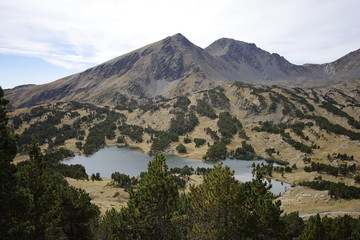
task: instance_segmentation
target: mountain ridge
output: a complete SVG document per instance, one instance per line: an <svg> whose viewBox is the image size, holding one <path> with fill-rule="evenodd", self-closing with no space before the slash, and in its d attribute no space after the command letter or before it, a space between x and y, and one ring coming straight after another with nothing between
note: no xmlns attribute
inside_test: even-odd
<svg viewBox="0 0 360 240"><path fill-rule="evenodd" d="M360 75L360 49L353 52L331 63L298 65L292 64L283 57L275 53L270 53L259 48L254 43L247 43L227 38L222 38L215 41L207 47L203 49L190 42L186 37L179 33L135 50L88 69L80 73L71 75L47 84L18 87L6 90L4 95L12 101L12 107L24 107L57 101L67 102L72 100L102 104L117 105L116 95L122 94L135 99L149 99L160 95L168 97L191 93L229 82L246 82L254 84L263 84L267 85L280 84L293 86L306 84L310 87L327 86L337 83L344 79L349 80L358 80Z"/></svg>

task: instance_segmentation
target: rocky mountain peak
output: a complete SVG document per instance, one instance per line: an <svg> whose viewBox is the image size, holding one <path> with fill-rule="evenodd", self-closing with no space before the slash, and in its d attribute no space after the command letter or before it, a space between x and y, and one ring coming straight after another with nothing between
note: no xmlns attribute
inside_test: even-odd
<svg viewBox="0 0 360 240"><path fill-rule="evenodd" d="M124 94L132 98L142 99L155 97L159 95L170 97L200 91L209 87L219 85L229 81L238 81L256 84L275 84L280 83L288 85L299 86L306 81L307 87L316 86L328 86L345 79L359 79L360 73L360 49L345 56L334 62L326 64L310 65L301 66L292 64L283 57L276 53L272 54L259 48L255 44L243 42L228 38L222 38L214 42L205 49L196 46L179 33L118 57L78 74L75 74L41 86L27 86L7 90L5 94L11 99L14 107L22 107L57 101L82 101L102 104L117 105L117 95ZM332 83L329 79L335 79Z"/></svg>

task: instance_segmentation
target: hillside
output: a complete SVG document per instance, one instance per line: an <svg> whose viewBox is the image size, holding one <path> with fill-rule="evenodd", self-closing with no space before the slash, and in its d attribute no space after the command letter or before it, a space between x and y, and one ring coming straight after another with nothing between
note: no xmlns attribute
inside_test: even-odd
<svg viewBox="0 0 360 240"><path fill-rule="evenodd" d="M122 95L141 102L159 96L171 98L181 95L195 93L202 90L220 85L236 82L241 82L270 85L275 84L286 86L297 86L306 88L331 86L340 82L358 81L360 70L360 54L359 49L331 63L323 64L309 64L301 66L290 63L283 57L275 53L271 54L259 48L254 44L224 38L216 41L204 49L193 44L181 34L177 34L154 43L148 45L77 74L72 75L44 85L28 85L6 90L4 95L11 100L11 106L17 108L47 103L75 101L114 106L122 103Z"/></svg>
<svg viewBox="0 0 360 240"><path fill-rule="evenodd" d="M54 153L64 147L74 153L90 155L105 146L137 146L147 153L165 152L196 159L219 160L225 157L238 158L264 158L287 164L279 169L274 169L266 176L296 186L280 198L284 212L299 211L303 214L311 214L321 211L334 211L359 212L359 200L337 200L330 197L327 191L314 190L300 185L304 181L311 181L318 179L334 182L341 182L349 186L359 187L360 137L359 113L360 85L347 83L327 88L308 89L260 86L241 83L235 83L172 98L159 98L143 103L137 102L122 95L122 103L115 106L102 106L76 102L49 104L26 108L16 109L11 112L10 124L19 136L19 153L15 159L16 163L27 159L26 145L30 143L32 136L36 137L45 153ZM92 201L102 207L103 211L112 207L121 208L127 200L126 194L118 199L113 197L115 193L123 191L103 184L69 180L76 187L84 187L94 197ZM324 170L312 169L313 164L323 164ZM187 153L181 153L177 147L181 144L185 147ZM321 207L312 203L321 202Z"/></svg>
<svg viewBox="0 0 360 240"><path fill-rule="evenodd" d="M310 157L319 162L329 163L328 154L346 154L354 156L354 161L360 161L360 156L357 150L360 144L359 107L360 86L345 86L340 91L339 87L333 88L304 90L300 88L288 89L274 86L270 88L266 86L258 87L252 85L239 83L219 88L219 87L181 97L187 100L183 104L180 98L164 99L143 104L134 103L130 105L131 99L124 98L124 103L111 107L96 107L92 105L73 102L19 109L12 112L12 123L20 137L19 141L20 145L28 144L32 136L36 136L43 143L43 147L48 149L55 148L64 144L73 151L82 152L75 147L75 142L80 142L84 146L92 129L96 124L100 128L104 126L111 136L106 138L100 147L106 145L126 144L139 146L146 152L150 152L156 138L163 135L170 140L161 148L152 151L164 151L178 154L175 148L181 141L188 151L183 156L201 159L206 153L210 145L222 138L227 138L227 151L236 150L244 140L254 147L256 155L297 164L300 167L304 166L303 157ZM220 129L219 118L221 112L227 112L240 121L241 126L232 133L227 132L226 127L232 127L226 125L224 129ZM208 143L195 148L194 141L186 145L182 142L185 137L192 139L203 138ZM271 147L280 153L272 155L265 151ZM162 134L169 131L175 133L175 137ZM205 128L211 128L212 134ZM116 143L119 136L122 140Z"/></svg>

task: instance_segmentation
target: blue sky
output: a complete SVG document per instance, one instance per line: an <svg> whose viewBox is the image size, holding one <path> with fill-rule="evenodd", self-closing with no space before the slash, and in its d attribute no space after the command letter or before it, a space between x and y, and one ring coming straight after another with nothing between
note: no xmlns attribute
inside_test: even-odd
<svg viewBox="0 0 360 240"><path fill-rule="evenodd" d="M180 32L196 45L204 48L221 37L226 37L253 43L266 51L279 53L294 64L331 62L360 47L360 13L360 1L356 0L254 0L250 1L244 0L149 0L66 0L52 1L30 0L0 0L0 87L9 88L24 84L43 84L76 73L143 46Z"/></svg>

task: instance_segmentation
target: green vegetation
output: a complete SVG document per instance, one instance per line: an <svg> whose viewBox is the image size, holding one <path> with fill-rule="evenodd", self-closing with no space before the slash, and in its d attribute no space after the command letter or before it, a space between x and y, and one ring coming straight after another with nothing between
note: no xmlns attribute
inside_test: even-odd
<svg viewBox="0 0 360 240"><path fill-rule="evenodd" d="M212 161L223 160L227 157L227 153L226 144L221 141L216 141L216 142L208 148L207 152L203 157L204 160L208 161Z"/></svg>
<svg viewBox="0 0 360 240"><path fill-rule="evenodd" d="M178 96L176 101L173 106L175 108L179 108L183 110L187 110L187 109L191 102L189 98L185 96Z"/></svg>
<svg viewBox="0 0 360 240"><path fill-rule="evenodd" d="M107 212L104 218L103 224L100 228L103 234L109 235L113 238L118 238L122 237L126 239L171 239L177 237L178 233L174 227L176 214L176 210L178 210L179 196L177 186L172 179L167 167L164 156L160 155L155 155L153 160L149 163L147 172L143 176L136 191L130 191L130 198L127 207L118 212L113 211ZM105 224L113 222L117 224Z"/></svg>
<svg viewBox="0 0 360 240"><path fill-rule="evenodd" d="M322 181L311 181L301 182L300 185L309 187L313 189L320 190L329 190L329 194L331 197L349 199L360 199L360 188L359 188L352 186L348 186L343 183L339 182L340 183L329 182L331 181L320 180Z"/></svg>
<svg viewBox="0 0 360 240"><path fill-rule="evenodd" d="M320 128L338 135L343 135L347 136L352 140L360 140L360 133L355 132L347 129L343 127L338 124L333 124L326 119L326 118L319 116L305 116L309 119L313 119L316 123L316 125L320 127Z"/></svg>
<svg viewBox="0 0 360 240"><path fill-rule="evenodd" d="M112 239L124 238L130 239L233 239L235 235L237 239L285 239L285 234L288 230L281 219L280 202L273 203L273 195L268 192L269 186L259 178L247 183L241 183L234 179L233 174L228 167L216 166L204 179L203 183L197 186L192 186L188 195L179 195L177 186L168 170L163 156L157 155L149 164L148 171L140 181L138 188L130 192L130 198L127 206L118 212L111 210L106 213L99 228L99 234L102 238L106 237ZM287 224L293 221L287 218Z"/></svg>
<svg viewBox="0 0 360 240"><path fill-rule="evenodd" d="M204 100L200 99L198 99L197 102L197 104L195 108L196 111L199 115L209 117L211 119L216 119L217 117L217 116L214 109Z"/></svg>
<svg viewBox="0 0 360 240"><path fill-rule="evenodd" d="M281 202L272 203L273 197L268 191L268 186L262 182L260 178L256 178L252 182L240 183L234 179L233 174L228 167L224 167L217 165L210 174L206 175L202 184L191 187L189 195L190 201L188 215L189 213L189 224L188 237L191 239L234 239L234 235L238 239L281 239L284 233L284 226L280 218L281 211L279 207Z"/></svg>
<svg viewBox="0 0 360 240"><path fill-rule="evenodd" d="M309 166L305 166L304 170L307 172L311 172L316 171L320 173L320 172L324 172L330 175L336 176L336 178L340 174L347 177L348 173L354 173L356 170L356 164L349 165L343 164L338 167L333 166L325 164L312 162L310 168Z"/></svg>
<svg viewBox="0 0 360 240"><path fill-rule="evenodd" d="M137 109L137 101L133 99L129 99L128 97L123 94L117 93L115 93L115 95L113 99L113 102L116 103L115 109L120 110L126 110L130 112L132 112L136 107Z"/></svg>
<svg viewBox="0 0 360 240"><path fill-rule="evenodd" d="M254 149L251 144L246 143L246 141L242 141L242 146L237 148L235 151L231 151L229 154L230 157L233 158L240 159L244 157L253 156L257 155L256 154Z"/></svg>
<svg viewBox="0 0 360 240"><path fill-rule="evenodd" d="M61 174L65 177L70 177L76 179L88 179L88 175L87 175L84 167L83 166L78 164L74 165L67 165L60 162L66 158L73 157L74 153L67 149L63 148L60 148L46 153L43 160L49 169L52 169L57 172Z"/></svg>
<svg viewBox="0 0 360 240"><path fill-rule="evenodd" d="M195 138L194 141L196 149L197 148L201 146L206 143L206 140L201 138Z"/></svg>
<svg viewBox="0 0 360 240"><path fill-rule="evenodd" d="M337 115L346 118L348 122L348 124L358 129L360 129L360 122L356 120L351 116L345 112L341 110L335 106L331 103L327 102L322 102L322 104L318 106L321 107L334 114L335 115Z"/></svg>
<svg viewBox="0 0 360 240"><path fill-rule="evenodd" d="M65 112L59 111L54 111L54 112L48 115L46 119L47 120L37 122L30 125L30 127L25 130L24 131L20 136L18 142L19 145L23 148L31 143L32 138L34 137L38 140L40 145L44 144L45 143L51 143L53 138L58 135L58 129L54 126L61 123L61 120L65 114Z"/></svg>
<svg viewBox="0 0 360 240"><path fill-rule="evenodd" d="M101 181L102 179L100 175L101 174L97 172L95 175L94 172L91 176L91 181Z"/></svg>
<svg viewBox="0 0 360 240"><path fill-rule="evenodd" d="M176 148L176 149L178 152L179 153L187 153L186 147L182 144L179 144Z"/></svg>
<svg viewBox="0 0 360 240"><path fill-rule="evenodd" d="M131 137L129 138L138 143L144 142L143 141L143 134L144 130L143 127L135 125L131 125L124 123L122 125L118 127L118 128L122 134Z"/></svg>
<svg viewBox="0 0 360 240"><path fill-rule="evenodd" d="M159 131L155 130L150 127L146 127L148 128L145 128L145 132L147 132L150 136L151 134L152 143L151 148L149 154L153 155L154 154L159 153L166 150L169 146L171 142L176 142L179 140L179 136L175 133L173 132L163 131Z"/></svg>
<svg viewBox="0 0 360 240"><path fill-rule="evenodd" d="M83 147L84 151L83 149L85 155L90 155L97 151L103 147L105 146L105 137L109 139L113 139L115 138L115 134L116 124L109 118L108 118L102 122L99 123L94 125L90 130L85 143Z"/></svg>
<svg viewBox="0 0 360 240"><path fill-rule="evenodd" d="M152 100L148 100L147 102L143 104L138 106L138 108L142 110L144 112L150 111L151 112L155 112L159 110L163 106L154 103Z"/></svg>
<svg viewBox="0 0 360 240"><path fill-rule="evenodd" d="M233 118L229 112L221 112L219 115L219 119L217 123L219 130L223 138L231 139L235 134L237 134L240 129L242 129L242 125L238 119L234 116Z"/></svg>
<svg viewBox="0 0 360 240"><path fill-rule="evenodd" d="M126 140L124 136L119 136L117 139L117 143L122 144L126 144Z"/></svg>
<svg viewBox="0 0 360 240"><path fill-rule="evenodd" d="M308 110L308 111L313 112L315 109L313 105L308 102L305 98L294 93L292 91L283 89L284 90L289 94L290 94L291 100L297 101L299 103L305 106ZM301 91L302 93L306 93L307 92Z"/></svg>
<svg viewBox="0 0 360 240"><path fill-rule="evenodd" d="M175 133L179 135L184 135L194 130L195 128L199 123L198 119L193 111L190 111L186 116L185 114L180 112L176 114L175 118L171 119L169 131Z"/></svg>
<svg viewBox="0 0 360 240"><path fill-rule="evenodd" d="M218 141L220 140L219 136L218 136L216 131L214 131L208 127L209 128L204 129L206 133L207 134L211 136L211 137L214 141Z"/></svg>
<svg viewBox="0 0 360 240"><path fill-rule="evenodd" d="M217 88L212 89L207 92L207 95L210 99L212 106L216 108L225 109L229 109L230 105L230 101L227 97L224 92L224 89L220 87L215 87Z"/></svg>
<svg viewBox="0 0 360 240"><path fill-rule="evenodd" d="M300 142L296 141L292 139L289 133L285 132L285 128L286 129L289 127L295 131L300 135L302 134L303 136L301 129L307 124L296 123L298 124L291 125L287 125L283 123L278 124L276 125L272 123L274 122L266 121L268 122L263 122L261 127L257 126L252 129L254 131L262 132L266 132L275 134L279 134L283 137L281 138L290 145L294 147L295 149L305 153L312 153L312 147L310 147Z"/></svg>
<svg viewBox="0 0 360 240"><path fill-rule="evenodd" d="M360 183L360 175L356 175L354 178L356 184L357 182L357 184Z"/></svg>
<svg viewBox="0 0 360 240"><path fill-rule="evenodd" d="M8 101L3 98L3 92L0 87L0 175L1 179L0 184L0 226L2 239L88 239L94 236L94 230L98 221L99 211L97 207L90 202L91 198L82 190L77 189L68 186L64 178L52 169L45 162L37 141L33 140L29 148L29 160L17 165L11 163L17 152L15 137L10 131L7 125L8 123L6 107Z"/></svg>
<svg viewBox="0 0 360 240"><path fill-rule="evenodd" d="M46 113L50 112L51 110L46 108L42 106L38 106L40 107L36 107L31 110L30 113L31 118L37 118L41 117Z"/></svg>
<svg viewBox="0 0 360 240"><path fill-rule="evenodd" d="M11 119L13 127L15 130L20 129L18 128L22 125L23 121L21 117L17 115L17 116L12 117Z"/></svg>
<svg viewBox="0 0 360 240"><path fill-rule="evenodd" d="M185 137L183 141L184 141L185 144L191 143L192 141L189 137Z"/></svg>
<svg viewBox="0 0 360 240"><path fill-rule="evenodd" d="M271 103L268 110L268 113L275 113L277 111L278 101L276 97L271 93L269 93L269 98L270 96Z"/></svg>
<svg viewBox="0 0 360 240"><path fill-rule="evenodd" d="M260 113L260 111L266 109L268 105L266 101L264 96L260 94L263 91L259 91L256 89L252 89L254 90L249 93L256 96L257 96L260 104L259 108L254 109L256 113Z"/></svg>
<svg viewBox="0 0 360 240"><path fill-rule="evenodd" d="M266 149L265 150L265 151L270 157L277 152L276 151L274 148L268 148Z"/></svg>
<svg viewBox="0 0 360 240"><path fill-rule="evenodd" d="M54 141L50 146L56 146L63 145L67 139L71 139L81 135L85 135L85 133L84 131L79 129L80 128L75 128L67 124L63 124L63 126L57 130L58 133Z"/></svg>
<svg viewBox="0 0 360 240"><path fill-rule="evenodd" d="M111 174L111 179L113 180L117 187L128 189L133 186L137 185L138 183L138 179L134 178L136 177L131 177L128 175L117 172Z"/></svg>
<svg viewBox="0 0 360 240"><path fill-rule="evenodd" d="M351 156L346 154L345 152L345 154L337 153L333 153L330 157L330 154L328 154L328 160L335 160L350 161L354 161L354 157L352 154Z"/></svg>
<svg viewBox="0 0 360 240"><path fill-rule="evenodd" d="M319 239L336 240L340 239L347 240L359 239L360 235L360 220L346 215L342 217L330 218L326 216L322 218L318 215L309 218L305 226L298 239L300 240Z"/></svg>

